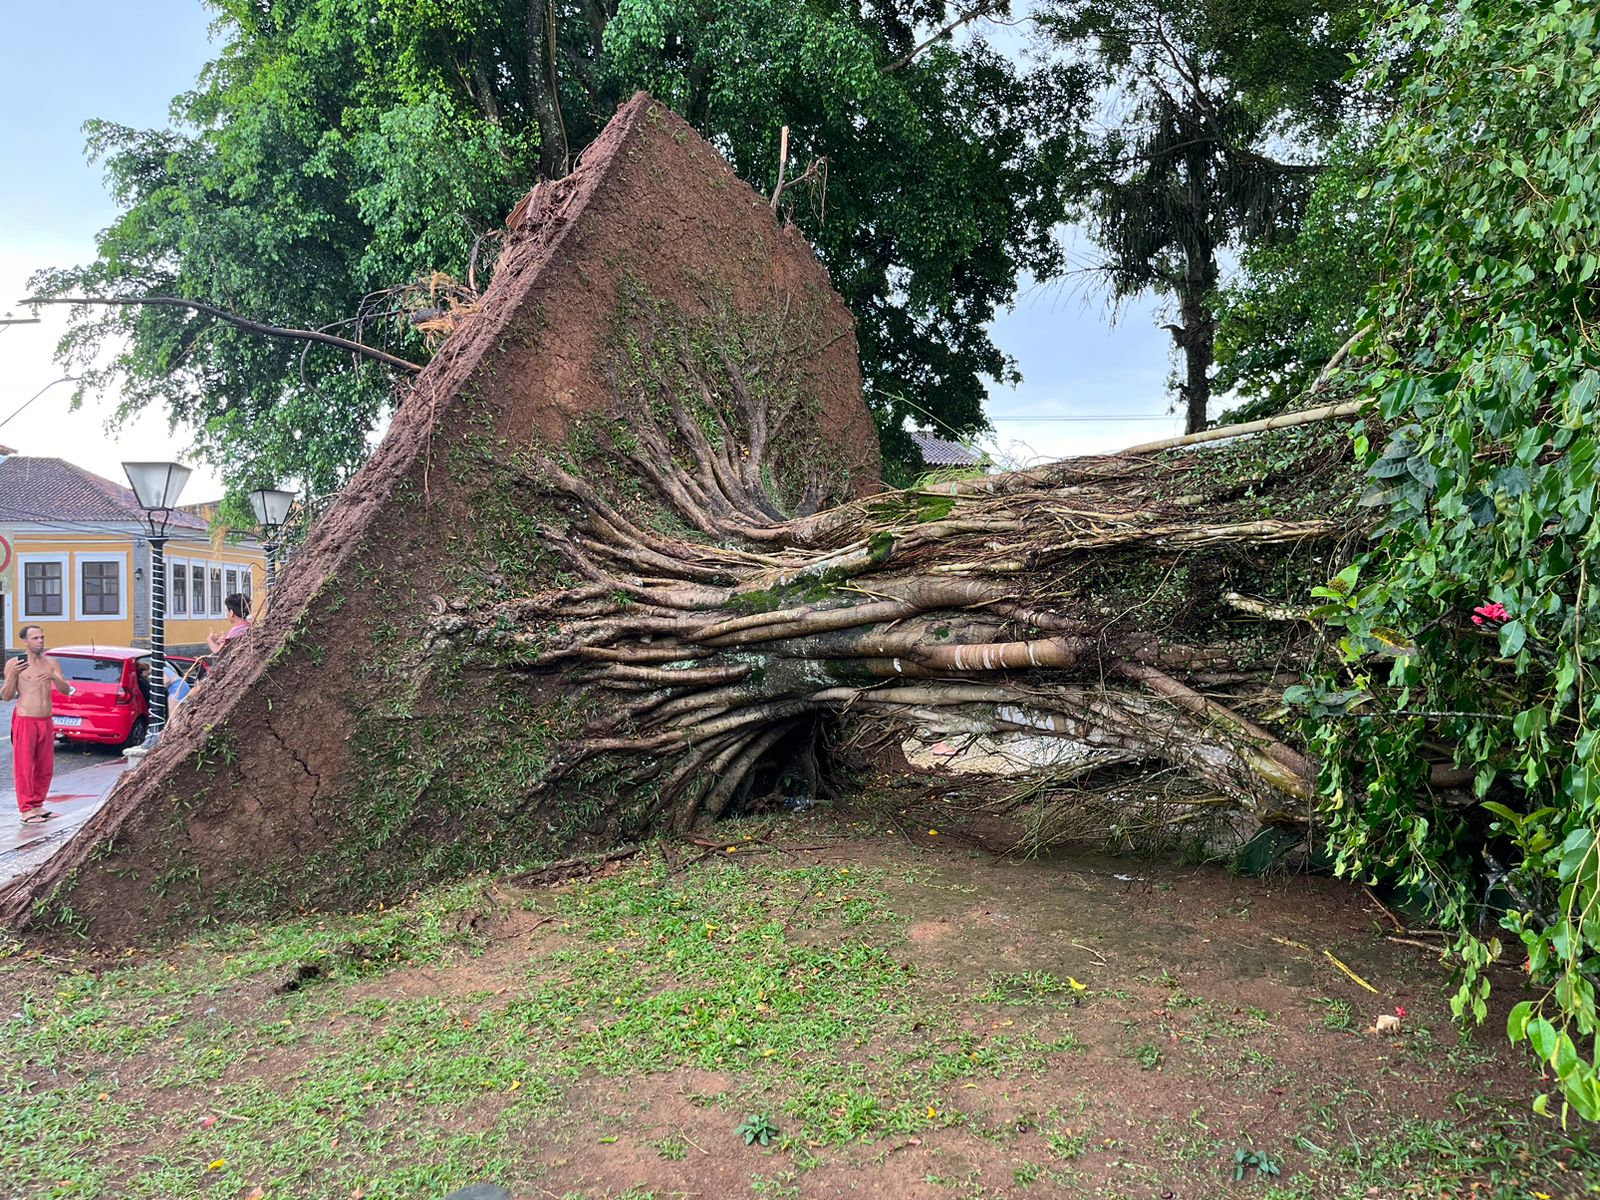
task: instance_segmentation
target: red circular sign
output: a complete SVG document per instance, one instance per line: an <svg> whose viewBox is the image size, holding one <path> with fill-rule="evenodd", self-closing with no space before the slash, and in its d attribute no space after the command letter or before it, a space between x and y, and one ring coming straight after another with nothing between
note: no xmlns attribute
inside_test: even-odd
<svg viewBox="0 0 1600 1200"><path fill-rule="evenodd" d="M0 572L4 572L10 565L12 558L12 547L8 540L0 535Z"/></svg>

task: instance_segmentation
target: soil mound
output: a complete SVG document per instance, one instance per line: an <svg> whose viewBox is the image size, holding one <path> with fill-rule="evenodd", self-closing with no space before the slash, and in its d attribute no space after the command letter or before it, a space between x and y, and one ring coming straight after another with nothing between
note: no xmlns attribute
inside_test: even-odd
<svg viewBox="0 0 1600 1200"><path fill-rule="evenodd" d="M629 403L616 384L630 308L664 319L805 323L809 351L795 367L822 453L838 466L839 494L811 499L824 504L879 490L877 434L861 397L852 321L809 246L685 123L641 92L622 107L570 177L535 188L511 217L508 244L478 310L450 337L400 406L384 442L282 573L270 613L174 718L158 750L121 782L101 811L41 870L0 892L0 919L16 927L65 923L102 941L115 941L149 925L292 907L346 906L408 890L426 879L621 838L627 820L584 794L526 799L547 750L553 697L521 691L502 677L436 670L421 650L429 623L449 604L534 589L558 568L540 546L553 533L522 456L562 454L595 418L626 427Z"/></svg>

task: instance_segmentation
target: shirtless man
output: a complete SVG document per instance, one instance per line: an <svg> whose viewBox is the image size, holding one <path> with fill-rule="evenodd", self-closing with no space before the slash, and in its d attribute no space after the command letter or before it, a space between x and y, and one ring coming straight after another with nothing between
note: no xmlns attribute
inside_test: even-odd
<svg viewBox="0 0 1600 1200"><path fill-rule="evenodd" d="M32 623L23 627L20 634L28 652L26 658L12 657L5 662L3 686L0 690L0 701L18 700L12 717L12 740L16 796L22 822L41 822L56 816L44 807L54 770L54 736L52 712L52 690L71 697L75 691L56 660L44 657L45 641L43 627Z"/></svg>

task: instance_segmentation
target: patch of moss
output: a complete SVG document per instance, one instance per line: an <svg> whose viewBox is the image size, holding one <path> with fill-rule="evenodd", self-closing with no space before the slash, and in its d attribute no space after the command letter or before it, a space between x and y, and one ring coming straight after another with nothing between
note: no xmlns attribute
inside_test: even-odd
<svg viewBox="0 0 1600 1200"><path fill-rule="evenodd" d="M804 575L790 582L768 588L741 592L729 600L726 606L729 611L738 614L753 614L821 604L837 596L840 586L846 577L837 570Z"/></svg>

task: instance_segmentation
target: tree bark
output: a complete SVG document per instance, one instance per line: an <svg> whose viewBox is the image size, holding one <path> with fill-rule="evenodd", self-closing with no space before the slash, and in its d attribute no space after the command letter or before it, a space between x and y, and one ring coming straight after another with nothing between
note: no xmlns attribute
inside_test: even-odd
<svg viewBox="0 0 1600 1200"><path fill-rule="evenodd" d="M1196 433L1208 427L1211 386L1210 372L1214 359L1215 316L1211 307L1219 276L1215 242L1211 228L1215 198L1211 193L1213 185L1211 166L1215 151L1197 142L1186 151L1185 188L1187 192L1186 219L1180 222L1180 238L1185 258L1185 275L1179 291L1180 319L1184 331L1179 345L1184 359L1184 378L1179 391L1185 414L1185 434ZM1197 102L1204 99L1204 90L1196 79L1194 92Z"/></svg>
<svg viewBox="0 0 1600 1200"><path fill-rule="evenodd" d="M1180 403L1185 417L1184 433L1189 435L1203 430L1208 426L1211 391L1210 370L1214 360L1214 317L1206 300L1209 291L1201 280L1191 277L1179 293L1180 326L1173 328L1173 337L1183 359L1183 375L1179 390Z"/></svg>
<svg viewBox="0 0 1600 1200"><path fill-rule="evenodd" d="M531 102L540 137L540 176L546 180L563 177L569 169L569 154L563 118L560 110L556 58L555 0L528 0L525 51L525 59Z"/></svg>

